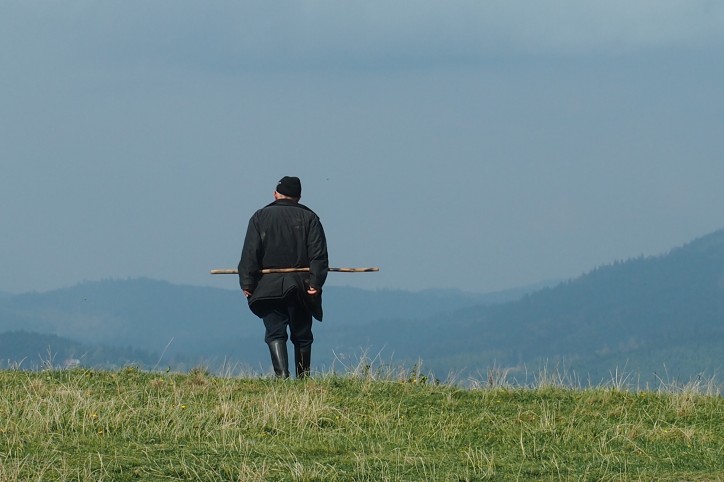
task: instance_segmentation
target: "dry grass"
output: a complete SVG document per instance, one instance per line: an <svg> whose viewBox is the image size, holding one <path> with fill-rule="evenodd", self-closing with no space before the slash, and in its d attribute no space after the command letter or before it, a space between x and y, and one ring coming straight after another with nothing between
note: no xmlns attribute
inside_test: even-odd
<svg viewBox="0 0 724 482"><path fill-rule="evenodd" d="M131 368L113 372L83 370L38 372L0 371L0 481L116 481L157 480L261 481L547 480L556 479L629 480L720 480L724 471L724 402L712 380L662 387L657 391L623 390L618 386L570 388L554 373L541 373L536 387L519 387L496 373L469 389L430 381L420 369L381 369L369 363L341 375L323 374L303 382L252 378L215 377L200 369L187 374L147 373Z"/></svg>

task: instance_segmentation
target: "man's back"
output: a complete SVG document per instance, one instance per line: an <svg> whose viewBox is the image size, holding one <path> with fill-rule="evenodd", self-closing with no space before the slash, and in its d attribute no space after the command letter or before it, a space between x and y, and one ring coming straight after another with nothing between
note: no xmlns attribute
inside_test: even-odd
<svg viewBox="0 0 724 482"><path fill-rule="evenodd" d="M255 288L260 278L259 270L269 268L293 268L310 267L310 284L318 288L324 284L327 272L327 251L324 231L317 215L307 207L294 201L280 199L257 211L250 219L239 268L243 289Z"/></svg>
<svg viewBox="0 0 724 482"><path fill-rule="evenodd" d="M308 267L310 263L310 254L307 247L319 245L320 222L317 216L305 206L298 203L283 200L279 200L258 211L253 218L260 236L262 248L262 268Z"/></svg>

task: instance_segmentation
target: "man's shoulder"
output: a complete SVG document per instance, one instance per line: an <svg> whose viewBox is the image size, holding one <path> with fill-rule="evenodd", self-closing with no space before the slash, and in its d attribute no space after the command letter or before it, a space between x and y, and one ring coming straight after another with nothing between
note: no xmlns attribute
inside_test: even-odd
<svg viewBox="0 0 724 482"><path fill-rule="evenodd" d="M281 200L277 200L256 211L259 213L271 210L282 209L302 210L312 215L316 216L316 213L310 208L300 203L296 202Z"/></svg>

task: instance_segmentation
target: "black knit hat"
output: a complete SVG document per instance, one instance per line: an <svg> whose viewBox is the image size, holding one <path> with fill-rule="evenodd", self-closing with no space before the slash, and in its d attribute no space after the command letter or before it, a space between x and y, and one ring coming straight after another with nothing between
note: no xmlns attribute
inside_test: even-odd
<svg viewBox="0 0 724 482"><path fill-rule="evenodd" d="M298 198L301 197L301 183L299 177L294 177L284 176L278 183L276 187L276 192L283 195L294 198Z"/></svg>

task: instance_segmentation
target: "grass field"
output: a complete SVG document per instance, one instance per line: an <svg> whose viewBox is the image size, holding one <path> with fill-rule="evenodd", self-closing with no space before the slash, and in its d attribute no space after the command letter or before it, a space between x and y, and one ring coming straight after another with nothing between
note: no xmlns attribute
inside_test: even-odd
<svg viewBox="0 0 724 482"><path fill-rule="evenodd" d="M615 386L573 389L544 381L530 388L494 383L490 386L466 388L430 382L414 370L403 376L374 376L369 373L319 375L305 381L280 381L259 377L218 377L199 369L186 374L144 372L132 367L113 372L86 370L0 371L0 481L150 481L189 480L220 481L422 481L535 480L724 480L724 399L709 383L693 383L652 391L629 390Z"/></svg>

